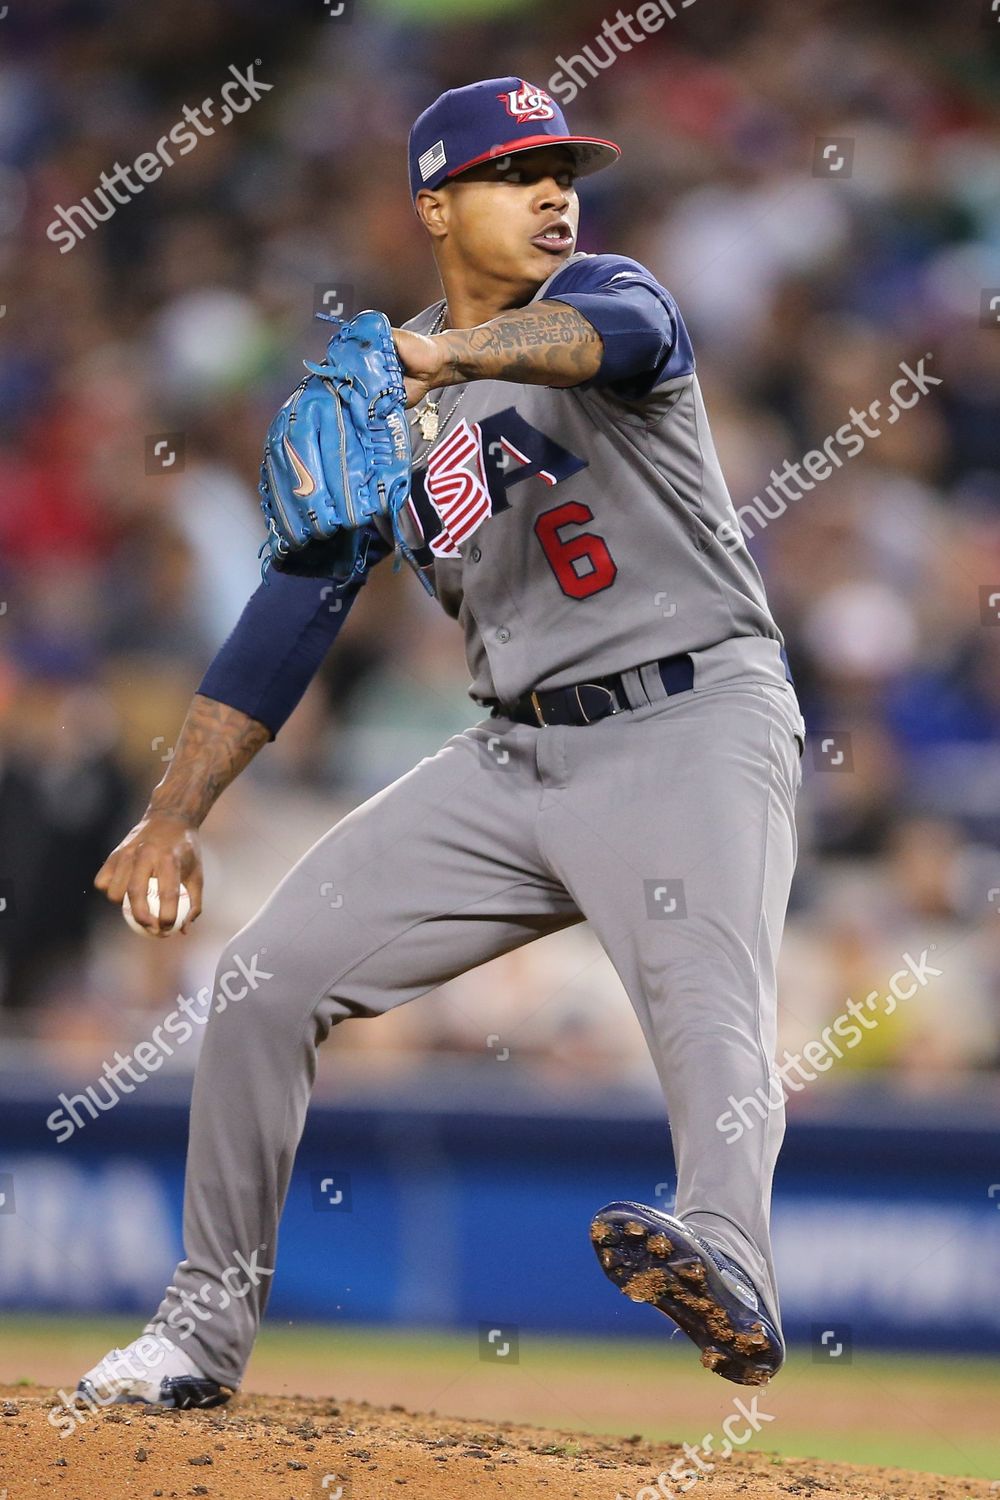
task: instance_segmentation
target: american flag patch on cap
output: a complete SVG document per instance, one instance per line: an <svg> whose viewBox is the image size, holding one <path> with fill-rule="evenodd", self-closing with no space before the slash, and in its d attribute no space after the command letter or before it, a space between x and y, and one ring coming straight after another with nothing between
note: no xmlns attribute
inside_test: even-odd
<svg viewBox="0 0 1000 1500"><path fill-rule="evenodd" d="M445 165L447 159L443 140L439 140L418 158L418 167L423 181L427 180Z"/></svg>

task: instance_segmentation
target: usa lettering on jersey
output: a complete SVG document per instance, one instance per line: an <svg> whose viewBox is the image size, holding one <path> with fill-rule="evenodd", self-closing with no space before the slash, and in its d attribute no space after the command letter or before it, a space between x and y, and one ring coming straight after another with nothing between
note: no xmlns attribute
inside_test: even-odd
<svg viewBox="0 0 1000 1500"><path fill-rule="evenodd" d="M518 484L536 477L550 488L588 467L585 461L527 422L512 406L472 424L466 418L432 450L426 465L413 471L409 513L429 554L420 559L459 557L459 546L487 520L510 508L509 492Z"/></svg>
<svg viewBox="0 0 1000 1500"><path fill-rule="evenodd" d="M458 557L460 544L492 514L492 501L483 470L482 434L480 428L463 421L449 438L438 446L430 456L424 478L425 488L441 523L441 530L430 542L431 551L435 557Z"/></svg>

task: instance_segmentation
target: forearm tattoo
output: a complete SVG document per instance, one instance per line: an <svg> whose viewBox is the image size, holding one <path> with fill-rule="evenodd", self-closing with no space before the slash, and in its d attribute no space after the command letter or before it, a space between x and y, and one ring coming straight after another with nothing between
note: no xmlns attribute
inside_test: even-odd
<svg viewBox="0 0 1000 1500"><path fill-rule="evenodd" d="M562 387L577 385L597 374L603 355L603 338L578 310L566 304L542 302L504 314L470 330L451 330L438 336L446 343L455 382L477 379L494 379Z"/></svg>
<svg viewBox="0 0 1000 1500"><path fill-rule="evenodd" d="M196 694L193 699L167 772L154 790L150 802L150 811L167 812L199 826L216 800L270 739L269 728L240 711L218 701Z"/></svg>

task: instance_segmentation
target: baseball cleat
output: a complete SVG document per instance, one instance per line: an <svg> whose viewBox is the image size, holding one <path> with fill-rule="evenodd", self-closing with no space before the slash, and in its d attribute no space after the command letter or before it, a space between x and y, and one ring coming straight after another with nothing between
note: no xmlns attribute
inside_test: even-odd
<svg viewBox="0 0 1000 1500"><path fill-rule="evenodd" d="M650 1304L675 1322L701 1350L702 1364L724 1378L745 1385L764 1385L780 1368L785 1357L782 1338L748 1276L728 1255L705 1241L676 1218L635 1202L613 1202L598 1212L591 1224L590 1236L604 1273L631 1301Z"/></svg>
<svg viewBox="0 0 1000 1500"><path fill-rule="evenodd" d="M230 1389L202 1374L190 1356L165 1337L157 1334L145 1334L123 1349L114 1349L79 1380L75 1395L77 1403L92 1406L141 1403L179 1409L208 1408L225 1403L233 1393Z"/></svg>

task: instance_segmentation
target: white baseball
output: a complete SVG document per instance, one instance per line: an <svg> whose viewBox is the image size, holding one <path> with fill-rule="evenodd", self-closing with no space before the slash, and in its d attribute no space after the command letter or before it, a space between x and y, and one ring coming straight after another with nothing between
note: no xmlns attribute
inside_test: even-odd
<svg viewBox="0 0 1000 1500"><path fill-rule="evenodd" d="M186 887L181 883L179 890L177 915L173 926L161 935L169 935L180 930L191 911L191 901ZM128 893L126 892L122 905L122 910L125 921L136 933L147 936L156 937L157 935L141 925L134 917ZM151 915L155 918L159 916L159 905L158 882L156 876L150 876L147 885L147 901Z"/></svg>

